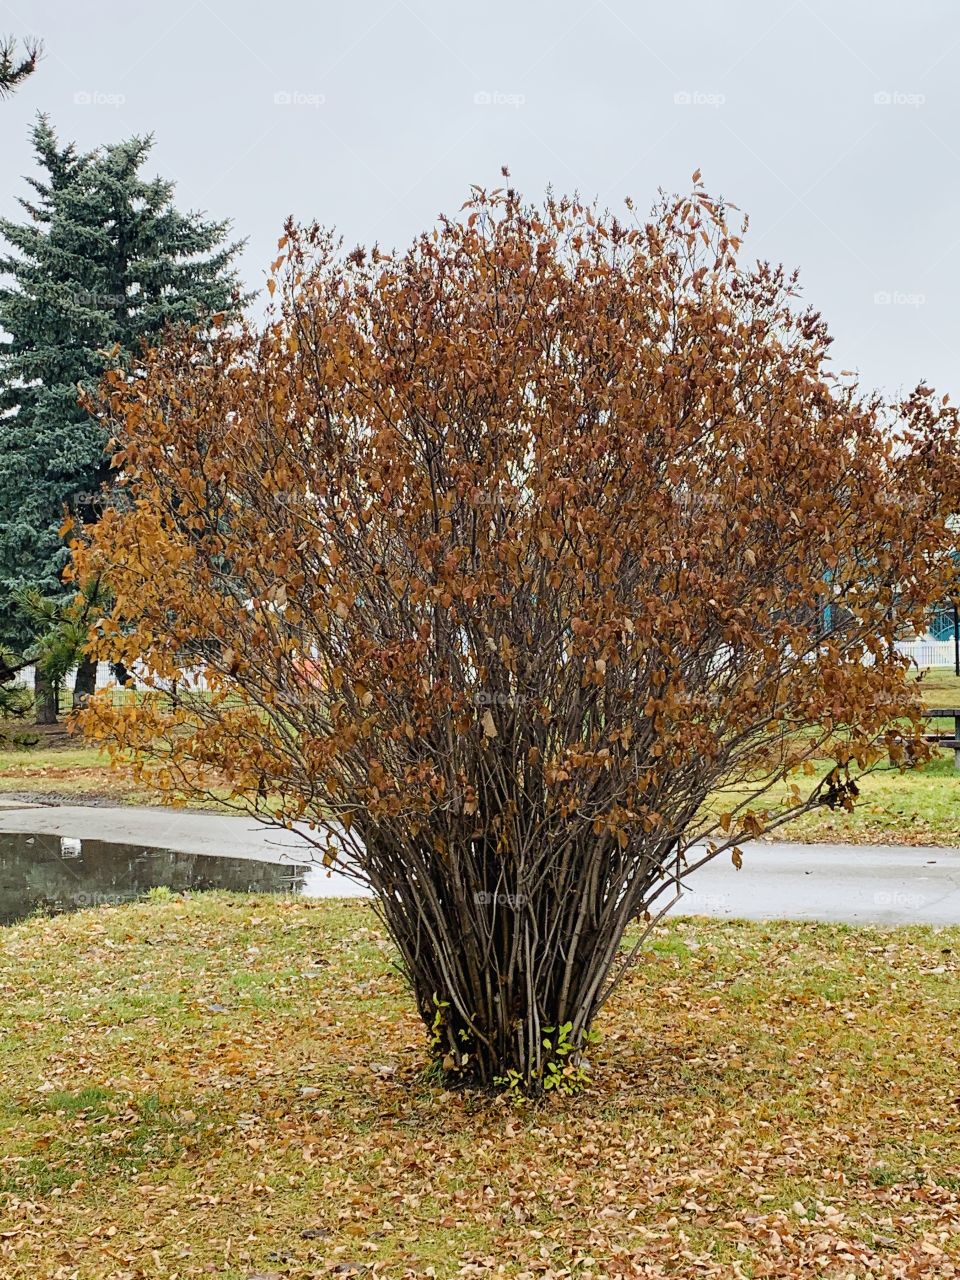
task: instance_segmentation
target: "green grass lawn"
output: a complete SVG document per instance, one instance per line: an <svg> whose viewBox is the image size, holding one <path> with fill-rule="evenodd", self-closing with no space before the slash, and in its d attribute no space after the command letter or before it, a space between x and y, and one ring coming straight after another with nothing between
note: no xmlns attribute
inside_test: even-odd
<svg viewBox="0 0 960 1280"><path fill-rule="evenodd" d="M943 668L931 668L915 675L913 679L920 679L927 705L934 706L960 706L960 678L955 675L953 669Z"/></svg>
<svg viewBox="0 0 960 1280"><path fill-rule="evenodd" d="M904 844L960 845L960 770L956 770L953 750L940 750L926 766L901 773L898 768L882 767L859 780L860 796L854 812L821 808L777 829L770 838L808 842L893 843ZM932 669L921 674L926 704L932 707L960 706L960 681L951 670ZM832 766L828 762L816 768L814 778L796 778L802 792L811 788ZM930 721L931 732L954 732L953 721ZM774 790L764 803L786 796L785 786ZM720 812L730 804L719 796L713 806Z"/></svg>
<svg viewBox="0 0 960 1280"><path fill-rule="evenodd" d="M69 803L87 803L94 801L119 805L158 805L162 803L161 795L148 787L134 782L124 770L111 768L109 762L98 749L69 742L65 745L0 749L0 800L18 795ZM191 798L190 807L227 808L214 801L205 802Z"/></svg>
<svg viewBox="0 0 960 1280"><path fill-rule="evenodd" d="M960 772L955 768L953 752L939 751L927 765L903 773L887 764L858 779L860 795L852 812L819 807L770 832L769 839L805 842L832 842L925 845L960 845ZM779 783L755 806L775 812L778 806L789 801L786 783ZM827 761L815 767L813 776L798 775L794 780L803 794L810 793L832 766ZM712 798L709 807L717 814L730 810L746 792L722 792Z"/></svg>
<svg viewBox="0 0 960 1280"><path fill-rule="evenodd" d="M807 841L842 841L858 843L879 843L960 845L960 772L955 768L953 751L941 751L928 765L902 774L897 769L883 768L863 778L859 784L861 794L853 813L820 808L779 829L771 838Z"/></svg>
<svg viewBox="0 0 960 1280"><path fill-rule="evenodd" d="M160 804L160 798L157 793L135 783L121 772L113 770L98 749L72 744L54 746L42 745L35 748L0 749L0 803L6 797L18 795L65 803L88 803L92 801L117 804Z"/></svg>
<svg viewBox="0 0 960 1280"><path fill-rule="evenodd" d="M744 924L681 920L660 928L602 1020L591 1085L580 1099L552 1098L541 1108L444 1092L424 1079L424 1034L392 962L394 954L367 905L202 895L182 900L157 895L141 904L28 921L0 931L0 1274L7 1280L113 1280L338 1276L535 1277L948 1277L960 1263L960 929L856 930L837 926Z"/></svg>

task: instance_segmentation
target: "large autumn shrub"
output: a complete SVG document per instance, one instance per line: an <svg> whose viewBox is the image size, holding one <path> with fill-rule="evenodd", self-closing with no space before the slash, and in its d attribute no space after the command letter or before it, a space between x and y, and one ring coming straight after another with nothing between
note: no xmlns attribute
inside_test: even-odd
<svg viewBox="0 0 960 1280"><path fill-rule="evenodd" d="M536 1089L570 1081L595 1015L622 973L624 930L668 907L691 870L722 853L739 865L739 843L818 803L853 804L856 775L920 735L918 713L893 636L945 593L957 483L957 416L922 387L904 405L886 406L827 365L828 334L819 316L796 306L794 281L767 264L744 270L723 210L697 186L692 197L661 203L648 223L625 224L573 200L528 207L511 191L481 193L402 255L341 251L325 232L288 228L270 286L276 308L262 330L225 325L211 341L188 337L149 355L136 375L112 382L105 407L126 481L126 500L107 512L79 561L83 573L104 573L117 603L97 628L100 656L143 668L155 693L135 706L93 705L85 729L116 749L133 748L143 773L168 790L228 785L236 802L278 822L310 821L321 849L369 884L400 952L438 1064L463 1080ZM163 692L182 666L203 665L211 690ZM801 767L826 754L838 766L817 783Z"/></svg>

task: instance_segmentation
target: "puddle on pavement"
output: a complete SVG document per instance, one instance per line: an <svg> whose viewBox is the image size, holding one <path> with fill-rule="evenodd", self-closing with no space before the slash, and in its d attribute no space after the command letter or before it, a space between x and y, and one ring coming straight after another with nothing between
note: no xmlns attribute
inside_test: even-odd
<svg viewBox="0 0 960 1280"><path fill-rule="evenodd" d="M37 912L60 913L98 905L114 905L137 900L154 888L165 887L174 892L218 889L254 893L314 893L312 886L320 867L180 852L135 845L73 839L56 835L0 834L0 924L9 924Z"/></svg>

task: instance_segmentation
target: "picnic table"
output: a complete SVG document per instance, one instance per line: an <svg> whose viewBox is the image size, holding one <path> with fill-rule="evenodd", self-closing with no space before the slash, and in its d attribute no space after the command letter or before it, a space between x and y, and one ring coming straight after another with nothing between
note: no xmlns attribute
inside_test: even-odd
<svg viewBox="0 0 960 1280"><path fill-rule="evenodd" d="M954 707L946 708L928 708L924 715L926 719L953 719L954 727L952 735L948 734L932 733L927 735L928 740L935 741L941 746L954 750L956 768L960 770L960 708Z"/></svg>

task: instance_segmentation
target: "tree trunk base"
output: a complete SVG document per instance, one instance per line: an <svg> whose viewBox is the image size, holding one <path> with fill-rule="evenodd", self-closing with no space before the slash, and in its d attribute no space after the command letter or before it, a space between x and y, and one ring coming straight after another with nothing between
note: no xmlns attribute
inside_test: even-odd
<svg viewBox="0 0 960 1280"><path fill-rule="evenodd" d="M54 725L58 723L58 689L56 683L48 680L38 672L35 679L35 721L37 725Z"/></svg>
<svg viewBox="0 0 960 1280"><path fill-rule="evenodd" d="M96 691L97 661L88 657L84 657L78 666L74 685L72 706L74 710L81 708Z"/></svg>

